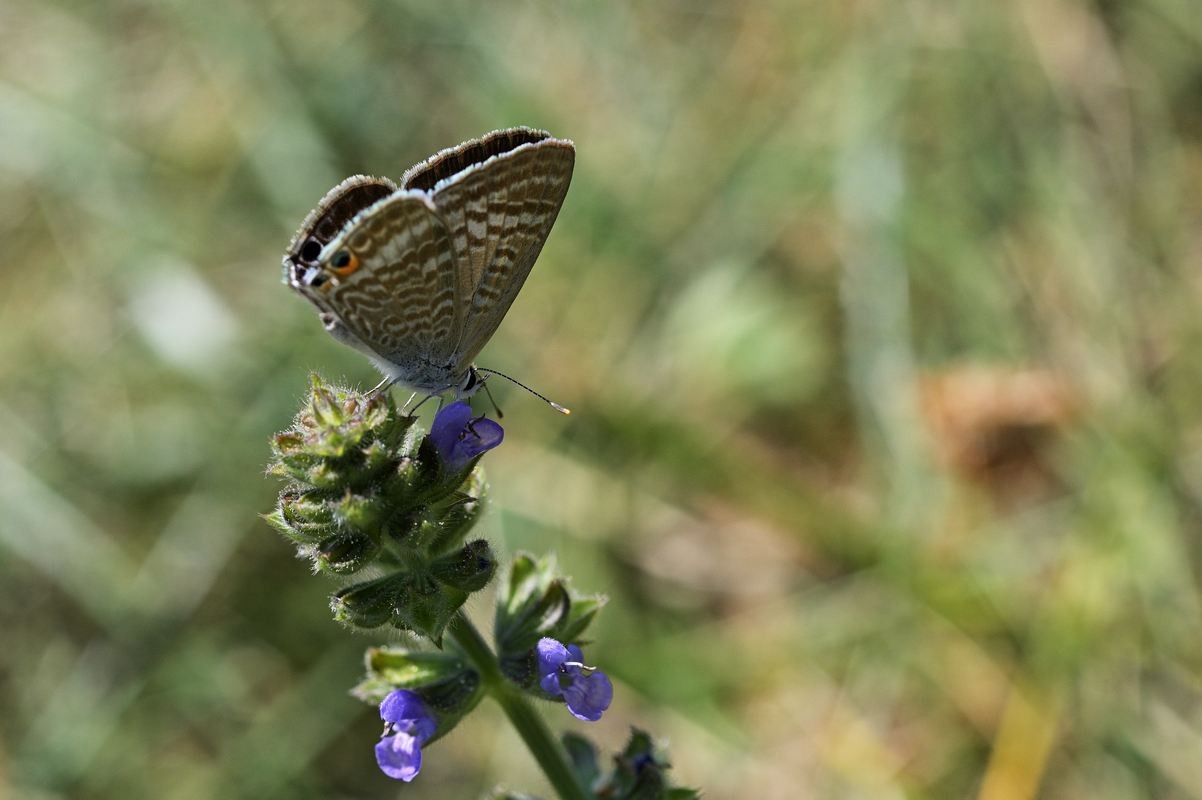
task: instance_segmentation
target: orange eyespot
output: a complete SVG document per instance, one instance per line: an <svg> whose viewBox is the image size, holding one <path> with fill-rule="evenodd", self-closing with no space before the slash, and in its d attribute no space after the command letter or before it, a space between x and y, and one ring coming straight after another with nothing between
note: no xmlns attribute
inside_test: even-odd
<svg viewBox="0 0 1202 800"><path fill-rule="evenodd" d="M340 277L346 277L352 274L359 268L360 262L357 256L351 250L343 249L335 253L330 262L330 267L334 274Z"/></svg>

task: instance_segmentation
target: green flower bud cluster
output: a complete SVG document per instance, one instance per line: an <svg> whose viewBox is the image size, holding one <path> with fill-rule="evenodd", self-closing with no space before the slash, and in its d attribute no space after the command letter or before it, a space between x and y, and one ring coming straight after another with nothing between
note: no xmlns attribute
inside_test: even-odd
<svg viewBox="0 0 1202 800"><path fill-rule="evenodd" d="M486 586L496 569L496 560L486 540L464 542L483 509L485 490L483 474L474 461L454 474L446 468L430 440L415 424L415 417L400 414L388 392L369 396L329 385L314 374L309 397L290 428L272 439L273 459L268 471L290 482L280 494L277 509L265 518L298 548L298 554L312 561L315 571L357 578L333 594L330 605L335 619L354 628L372 628L389 625L424 636L440 647L445 627L470 594Z"/></svg>

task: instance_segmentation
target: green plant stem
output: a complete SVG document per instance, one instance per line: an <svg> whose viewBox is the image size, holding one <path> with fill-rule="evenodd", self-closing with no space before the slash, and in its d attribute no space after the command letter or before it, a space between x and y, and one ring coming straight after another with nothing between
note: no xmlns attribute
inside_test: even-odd
<svg viewBox="0 0 1202 800"><path fill-rule="evenodd" d="M540 715L527 698L515 687L508 683L501 673L495 656L475 627L460 611L451 621L447 631L480 674L487 692L496 700L527 746L562 800L589 800L589 795L579 783L567 761L564 752Z"/></svg>

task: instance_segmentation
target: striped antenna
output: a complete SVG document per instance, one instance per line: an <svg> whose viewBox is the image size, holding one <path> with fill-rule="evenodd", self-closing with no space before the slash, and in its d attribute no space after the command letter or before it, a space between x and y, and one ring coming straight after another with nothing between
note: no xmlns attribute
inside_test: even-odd
<svg viewBox="0 0 1202 800"><path fill-rule="evenodd" d="M547 403L552 408L558 412L565 415L570 415L572 410L550 399L515 379L505 374L498 371L486 368L477 368L478 372L495 375L511 382Z"/></svg>

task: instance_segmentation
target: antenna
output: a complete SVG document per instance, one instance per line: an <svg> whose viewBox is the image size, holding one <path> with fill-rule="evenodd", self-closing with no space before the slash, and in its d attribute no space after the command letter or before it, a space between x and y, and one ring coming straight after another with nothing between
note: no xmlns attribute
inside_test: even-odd
<svg viewBox="0 0 1202 800"><path fill-rule="evenodd" d="M481 385L483 388L499 419L503 419L503 413L499 406L491 394L491 392L488 387L486 380L482 380Z"/></svg>
<svg viewBox="0 0 1202 800"><path fill-rule="evenodd" d="M571 414L570 409L550 399L513 378L498 371L486 368L477 368L478 372L494 375L505 379L511 382L547 403L552 408L562 414L567 415Z"/></svg>

